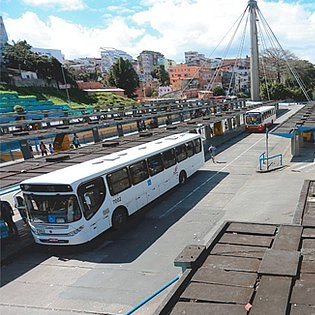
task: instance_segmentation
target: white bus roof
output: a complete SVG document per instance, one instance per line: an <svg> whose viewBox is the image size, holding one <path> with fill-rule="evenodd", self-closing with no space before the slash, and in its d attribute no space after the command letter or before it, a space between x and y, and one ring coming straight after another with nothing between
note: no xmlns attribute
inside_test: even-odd
<svg viewBox="0 0 315 315"><path fill-rule="evenodd" d="M270 106L271 105L267 106L263 106L253 109L252 109L248 111L245 112L247 113L251 113L264 112L275 108L275 106Z"/></svg>
<svg viewBox="0 0 315 315"><path fill-rule="evenodd" d="M172 135L136 146L91 160L73 165L68 167L35 177L23 181L21 184L71 184L80 181L88 180L90 177L105 174L116 168L119 168L133 161L141 160L150 155L154 152L158 153L167 149L188 141L198 138L201 135L194 133L190 133L181 133Z"/></svg>

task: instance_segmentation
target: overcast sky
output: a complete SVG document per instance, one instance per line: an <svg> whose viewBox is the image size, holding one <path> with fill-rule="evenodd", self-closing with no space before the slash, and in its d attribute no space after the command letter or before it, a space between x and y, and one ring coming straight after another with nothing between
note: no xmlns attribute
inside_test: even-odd
<svg viewBox="0 0 315 315"><path fill-rule="evenodd" d="M123 50L135 58L144 50L151 50L159 52L169 59L174 59L177 63L184 62L184 51L196 51L212 58L231 58L244 57L250 54L248 31L249 33L248 19L247 0L131 0L22 0L1 0L1 13L10 43L25 39L32 47L61 50L66 59L73 59L81 57L95 57L100 58L100 47L110 47ZM259 34L259 51L272 47L280 47L293 53L300 59L305 59L315 64L315 0L257 0L257 4L262 16L257 23ZM275 39L271 41L273 34Z"/></svg>

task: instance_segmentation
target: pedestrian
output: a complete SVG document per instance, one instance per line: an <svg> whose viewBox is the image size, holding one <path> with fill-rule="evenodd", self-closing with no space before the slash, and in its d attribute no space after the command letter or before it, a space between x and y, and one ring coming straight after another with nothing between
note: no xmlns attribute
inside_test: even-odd
<svg viewBox="0 0 315 315"><path fill-rule="evenodd" d="M34 158L34 154L33 149L31 145L29 145L30 153L32 158Z"/></svg>
<svg viewBox="0 0 315 315"><path fill-rule="evenodd" d="M20 196L16 196L15 200L16 200L15 208L19 211L21 217L24 223L24 226L26 226L28 222L27 221L27 217L25 204L24 199Z"/></svg>
<svg viewBox="0 0 315 315"><path fill-rule="evenodd" d="M76 133L74 133L73 142L73 146L74 144L75 148L78 148L80 145L79 139Z"/></svg>
<svg viewBox="0 0 315 315"><path fill-rule="evenodd" d="M49 150L50 154L53 154L54 153L54 149L51 143L49 145Z"/></svg>
<svg viewBox="0 0 315 315"><path fill-rule="evenodd" d="M0 205L1 217L5 222L7 225L9 231L9 235L18 235L18 230L16 225L14 221L13 220L14 212L9 202L0 199Z"/></svg>
<svg viewBox="0 0 315 315"><path fill-rule="evenodd" d="M46 155L46 157L48 153L46 145L42 142L44 141L41 141L40 146L41 155L43 156Z"/></svg>
<svg viewBox="0 0 315 315"><path fill-rule="evenodd" d="M216 150L217 150L215 146L211 144L212 145L208 148L208 152L210 153L211 160L212 158L213 163L217 163L215 161Z"/></svg>

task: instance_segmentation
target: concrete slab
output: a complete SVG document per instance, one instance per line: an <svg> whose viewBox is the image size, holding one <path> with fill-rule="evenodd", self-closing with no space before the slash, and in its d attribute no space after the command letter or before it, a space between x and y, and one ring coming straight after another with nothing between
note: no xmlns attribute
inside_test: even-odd
<svg viewBox="0 0 315 315"><path fill-rule="evenodd" d="M295 276L297 275L299 260L300 262L300 252L296 251L276 250L271 249L267 249L263 258L262 262L258 271L259 274L268 275Z"/></svg>

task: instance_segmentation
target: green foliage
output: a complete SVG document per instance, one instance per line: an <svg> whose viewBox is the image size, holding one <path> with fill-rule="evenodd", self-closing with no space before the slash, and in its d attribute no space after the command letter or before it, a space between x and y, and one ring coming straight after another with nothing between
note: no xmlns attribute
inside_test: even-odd
<svg viewBox="0 0 315 315"><path fill-rule="evenodd" d="M151 72L152 77L158 79L161 85L162 86L166 86L170 85L170 80L169 73L165 70L165 66L163 65L158 65L160 66L155 66L152 73Z"/></svg>
<svg viewBox="0 0 315 315"><path fill-rule="evenodd" d="M5 66L8 68L20 69L28 71L36 72L39 78L47 80L48 82L52 80L63 83L67 82L76 87L76 82L70 72L66 68L62 68L62 65L56 58L38 54L31 51L32 46L25 41L19 41L11 45L6 45L4 48L4 54Z"/></svg>
<svg viewBox="0 0 315 315"><path fill-rule="evenodd" d="M215 86L212 90L214 96L224 96L225 94L224 90L223 88L219 86Z"/></svg>
<svg viewBox="0 0 315 315"><path fill-rule="evenodd" d="M127 106L136 104L135 100L116 95L112 93L107 93L100 92L90 96L84 92L78 89L73 88L69 90L71 102L70 106L73 108L80 107L80 108L85 107L91 105L94 107L98 106L103 109L108 108L115 106L120 106L125 105ZM35 96L39 100L47 100L51 101L57 105L67 104L67 96L65 91L52 88L28 87L19 87L4 85L6 86L0 85L0 92L7 93L13 93L17 92L19 95L19 97L26 97L24 98Z"/></svg>
<svg viewBox="0 0 315 315"><path fill-rule="evenodd" d="M23 113L25 111L24 107L20 105L15 105L17 106L14 106L13 110L15 111L13 112L19 113Z"/></svg>
<svg viewBox="0 0 315 315"><path fill-rule="evenodd" d="M125 94L129 97L133 97L136 89L139 85L139 80L138 76L129 60L126 60L120 57L112 66L109 72L107 81L110 86L114 86L125 90Z"/></svg>
<svg viewBox="0 0 315 315"><path fill-rule="evenodd" d="M101 109L105 109L115 107L119 107L124 106L125 108L134 106L137 103L133 99L127 98L113 94L114 93L103 92L99 92L94 95L96 101L94 105L100 108Z"/></svg>

